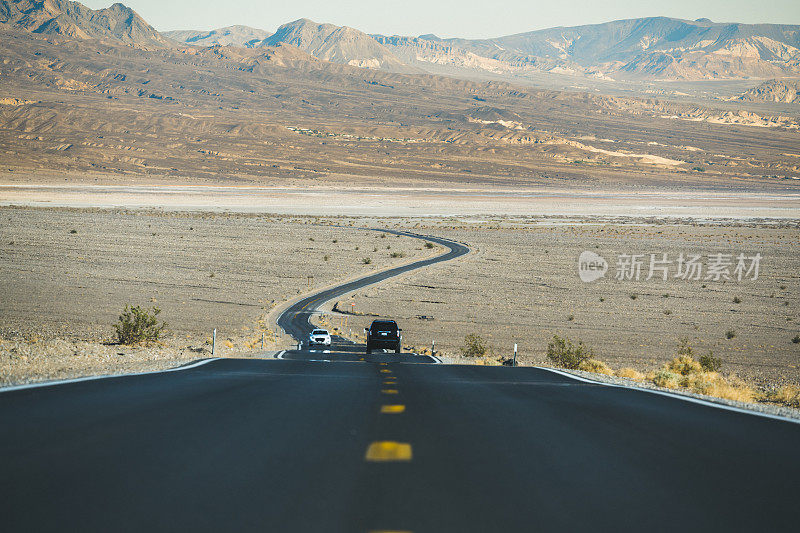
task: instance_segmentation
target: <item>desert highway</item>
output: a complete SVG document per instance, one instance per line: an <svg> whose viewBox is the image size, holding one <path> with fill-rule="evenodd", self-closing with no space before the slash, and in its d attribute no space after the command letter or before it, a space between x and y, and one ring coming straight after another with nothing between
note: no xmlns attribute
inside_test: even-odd
<svg viewBox="0 0 800 533"><path fill-rule="evenodd" d="M800 523L800 424L640 391L585 382L546 369L444 365L429 357L385 353L363 354L361 347L341 341L329 351L294 350L263 360L210 359L173 371L0 391L0 527L4 531L255 531L264 532L475 531L791 531ZM384 273L314 295L289 307L279 320L284 330L301 338L308 328L308 316L323 301L388 276ZM457 244L438 240L455 256L468 251Z"/></svg>

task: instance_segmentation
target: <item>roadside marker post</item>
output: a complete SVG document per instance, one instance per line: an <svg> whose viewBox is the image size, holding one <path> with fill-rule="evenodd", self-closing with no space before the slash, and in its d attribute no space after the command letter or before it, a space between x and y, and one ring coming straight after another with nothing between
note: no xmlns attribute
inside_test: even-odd
<svg viewBox="0 0 800 533"><path fill-rule="evenodd" d="M215 356L215 352L216 336L217 331L216 328L214 328L212 336L212 356Z"/></svg>
<svg viewBox="0 0 800 533"><path fill-rule="evenodd" d="M517 365L516 361L517 357L517 343L515 343L514 346L514 351L513 362L512 366L516 366Z"/></svg>
<svg viewBox="0 0 800 533"><path fill-rule="evenodd" d="M432 356L435 356L435 340L436 339L432 340L431 353Z"/></svg>
<svg viewBox="0 0 800 533"><path fill-rule="evenodd" d="M261 343L261 350L265 349L264 348L264 332L262 332Z"/></svg>

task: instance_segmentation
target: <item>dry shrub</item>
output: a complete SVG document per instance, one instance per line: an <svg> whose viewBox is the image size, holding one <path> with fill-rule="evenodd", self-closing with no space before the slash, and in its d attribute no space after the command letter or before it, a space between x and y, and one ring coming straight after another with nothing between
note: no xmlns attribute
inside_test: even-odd
<svg viewBox="0 0 800 533"><path fill-rule="evenodd" d="M605 363L601 361L591 358L583 360L579 364L577 369L581 370L601 374L612 376L614 375L614 371Z"/></svg>
<svg viewBox="0 0 800 533"><path fill-rule="evenodd" d="M678 347L678 356L668 362L657 372L648 375L648 379L658 386L672 389L683 388L698 393L725 399L747 402L753 402L756 395L752 388L735 376L726 378L712 369L719 368L722 362L709 352L708 356L701 357L702 362L697 361L693 356L693 351L685 338Z"/></svg>
<svg viewBox="0 0 800 533"><path fill-rule="evenodd" d="M792 385L786 385L776 390L768 392L766 396L768 400L783 404L789 406L789 407L800 408L800 387Z"/></svg>
<svg viewBox="0 0 800 533"><path fill-rule="evenodd" d="M576 346L568 339L559 337L558 335L554 335L552 341L548 344L547 355L548 359L558 366L570 369L578 369L580 364L585 360L592 359L594 355L580 340Z"/></svg>
<svg viewBox="0 0 800 533"><path fill-rule="evenodd" d="M699 373L703 372L702 366L694 358L685 355L681 355L668 362L665 366L665 369L669 371L683 376L687 376L691 374Z"/></svg>
<svg viewBox="0 0 800 533"><path fill-rule="evenodd" d="M624 378L627 378L642 381L645 377L643 374L632 368L628 367L625 367L620 369L616 372L616 376Z"/></svg>
<svg viewBox="0 0 800 533"><path fill-rule="evenodd" d="M139 306L132 306L126 305L125 309L119 317L118 322L115 326L119 344L128 345L132 345L136 344L158 342L167 326L166 322L158 323L158 316L161 312L159 308L155 307L150 311Z"/></svg>
<svg viewBox="0 0 800 533"><path fill-rule="evenodd" d="M472 333L465 336L464 346L460 350L463 357L483 357L487 355L488 349L486 342L480 335Z"/></svg>
<svg viewBox="0 0 800 533"><path fill-rule="evenodd" d="M648 374L647 379L653 382L656 386L674 389L680 387L681 375L664 369L662 369L654 373Z"/></svg>

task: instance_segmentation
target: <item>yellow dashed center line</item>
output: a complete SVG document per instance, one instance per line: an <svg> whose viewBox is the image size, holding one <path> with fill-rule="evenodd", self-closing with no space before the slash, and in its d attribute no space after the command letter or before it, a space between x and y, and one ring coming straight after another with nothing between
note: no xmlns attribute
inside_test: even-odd
<svg viewBox="0 0 800 533"><path fill-rule="evenodd" d="M381 369L380 372L383 373L391 373L391 370L387 369Z"/></svg>
<svg viewBox="0 0 800 533"><path fill-rule="evenodd" d="M403 461L410 461L412 458L412 449L410 444L391 441L378 441L370 444L366 452L365 457L366 461L380 462Z"/></svg>
<svg viewBox="0 0 800 533"><path fill-rule="evenodd" d="M384 389L383 388L382 393L387 394L398 394L398 390L394 389Z"/></svg>
<svg viewBox="0 0 800 533"><path fill-rule="evenodd" d="M393 405L382 405L381 409L381 413L388 414L397 414L405 412L405 405L399 404L395 404Z"/></svg>

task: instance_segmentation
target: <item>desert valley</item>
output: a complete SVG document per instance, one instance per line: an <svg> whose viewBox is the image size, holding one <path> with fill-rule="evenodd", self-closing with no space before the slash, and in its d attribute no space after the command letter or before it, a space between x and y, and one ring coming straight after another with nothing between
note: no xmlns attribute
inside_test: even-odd
<svg viewBox="0 0 800 533"><path fill-rule="evenodd" d="M485 40L379 35L301 18L270 31L244 26L159 32L125 5L95 11L68 0L0 1L0 185L3 295L0 301L0 379L8 383L189 360L209 351L208 332L217 327L231 354L250 355L264 336L268 348L279 349L290 343L272 321L270 310L315 288L433 253L412 240L391 238L390 245L343 227L398 228L457 239L473 247L475 254L351 296L364 314L350 318L358 324L373 316L402 316L408 323L408 348L423 350L435 339L440 355L458 360L464 336L481 333L500 356L518 342L524 364L544 364L548 339L556 334L585 342L609 363L646 373L672 357L681 338L726 360L725 370L763 388L800 381L800 314L798 264L800 240L800 29L796 25L728 24L657 17L545 30ZM608 253L763 253L763 278L746 284L684 281L629 283L610 278L589 286L578 281L575 264L582 249ZM172 330L165 345L131 352L107 346L116 316L126 304L159 305ZM344 328L345 315L329 308L323 319Z"/></svg>

